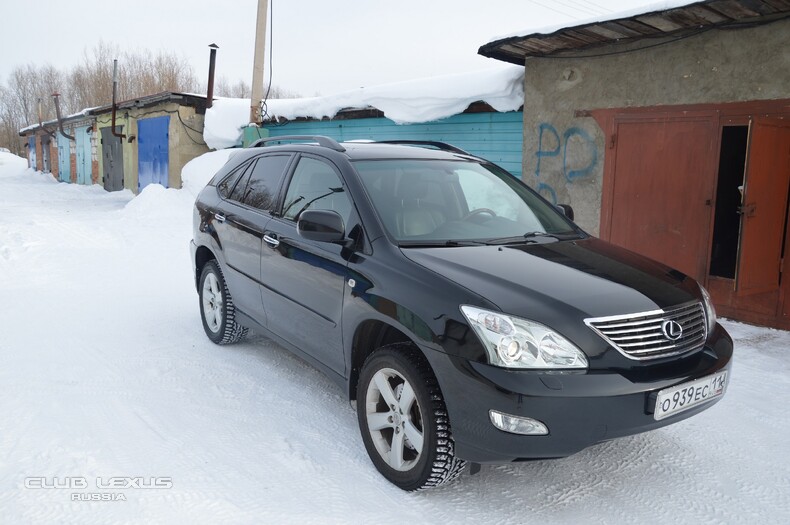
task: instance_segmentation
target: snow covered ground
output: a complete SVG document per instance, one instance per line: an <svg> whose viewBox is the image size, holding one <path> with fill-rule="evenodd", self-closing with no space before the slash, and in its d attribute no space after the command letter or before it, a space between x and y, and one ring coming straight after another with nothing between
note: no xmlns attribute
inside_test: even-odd
<svg viewBox="0 0 790 525"><path fill-rule="evenodd" d="M130 192L106 193L100 188L57 183L51 176L25 170L25 161L0 152L0 385L0 523L408 523L790 523L790 409L790 333L724 321L737 342L736 360L728 393L718 405L689 420L658 431L602 444L567 459L486 467L476 476L465 475L454 485L410 495L387 483L375 470L364 451L353 410L329 379L261 336L232 347L216 347L203 335L190 265L191 207L201 171L222 163L228 152L217 152L196 160L184 191L150 187L133 200ZM106 484L111 477L141 477L140 486L170 480L172 488L97 490L96 477ZM126 501L70 501L75 492L120 494ZM54 481L85 480L87 489L25 488Z"/></svg>

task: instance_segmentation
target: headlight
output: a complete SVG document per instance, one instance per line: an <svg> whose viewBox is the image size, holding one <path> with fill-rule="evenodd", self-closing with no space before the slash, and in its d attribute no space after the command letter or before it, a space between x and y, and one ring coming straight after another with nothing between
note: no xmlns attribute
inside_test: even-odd
<svg viewBox="0 0 790 525"><path fill-rule="evenodd" d="M715 311L709 292L700 284L699 286L704 300L703 302L707 324L707 333L710 334L714 330L717 320Z"/></svg>
<svg viewBox="0 0 790 525"><path fill-rule="evenodd" d="M572 343L559 334L542 324L470 306L462 305L461 310L487 351L490 364L510 368L551 369L588 368L587 357Z"/></svg>

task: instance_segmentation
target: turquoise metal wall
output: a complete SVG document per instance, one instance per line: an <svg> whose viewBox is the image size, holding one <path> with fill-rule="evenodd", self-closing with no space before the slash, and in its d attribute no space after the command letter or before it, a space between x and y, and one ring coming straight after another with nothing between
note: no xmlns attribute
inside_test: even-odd
<svg viewBox="0 0 790 525"><path fill-rule="evenodd" d="M419 124L398 125L386 118L371 118L340 120L308 121L295 121L280 125L265 125L270 137L288 135L323 135L331 137L339 141L360 139L383 140L430 140L446 142L496 163L520 179L522 170L523 124L523 112L508 112L506 113L473 113L456 115L438 121Z"/></svg>

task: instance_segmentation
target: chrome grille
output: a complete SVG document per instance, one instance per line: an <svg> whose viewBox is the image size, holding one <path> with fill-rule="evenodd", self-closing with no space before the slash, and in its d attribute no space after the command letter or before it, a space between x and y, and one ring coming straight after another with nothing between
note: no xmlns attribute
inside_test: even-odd
<svg viewBox="0 0 790 525"><path fill-rule="evenodd" d="M614 347L626 356L632 359L645 360L682 354L698 349L705 343L707 327L703 305L694 301L669 310L658 310L626 315L586 319L585 323ZM665 334L664 324L672 321L678 323L682 329L682 335L674 341Z"/></svg>

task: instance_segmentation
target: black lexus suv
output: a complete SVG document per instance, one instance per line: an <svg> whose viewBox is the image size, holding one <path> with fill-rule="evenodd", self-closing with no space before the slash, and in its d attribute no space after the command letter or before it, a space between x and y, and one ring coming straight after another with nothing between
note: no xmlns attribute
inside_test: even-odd
<svg viewBox="0 0 790 525"><path fill-rule="evenodd" d="M572 209L552 205L512 175L493 164L447 144L431 142L338 142L326 137L283 137L262 140L234 154L196 199L191 249L203 326L208 337L217 344L237 343L250 329L269 337L325 372L356 404L362 439L375 467L391 482L408 491L452 481L469 462L475 472L480 464L569 456L593 444L675 423L712 406L725 392L733 349L731 338L718 323L707 291L693 279L661 264L588 235L572 222Z"/></svg>

